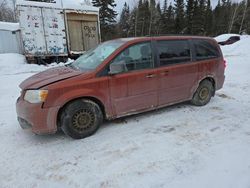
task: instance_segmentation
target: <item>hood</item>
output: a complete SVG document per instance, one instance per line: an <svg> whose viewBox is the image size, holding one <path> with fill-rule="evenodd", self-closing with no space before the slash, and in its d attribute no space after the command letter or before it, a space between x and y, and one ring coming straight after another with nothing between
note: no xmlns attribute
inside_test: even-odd
<svg viewBox="0 0 250 188"><path fill-rule="evenodd" d="M69 67L66 67L62 66L64 67L60 67L52 68L34 75L25 80L20 84L20 88L23 89L37 89L50 84L69 78L74 77L83 73L83 72L76 70L73 69Z"/></svg>

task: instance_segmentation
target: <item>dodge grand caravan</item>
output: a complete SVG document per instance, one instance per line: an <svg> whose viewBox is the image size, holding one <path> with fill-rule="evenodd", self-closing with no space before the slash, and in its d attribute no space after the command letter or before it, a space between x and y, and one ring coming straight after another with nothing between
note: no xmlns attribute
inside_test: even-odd
<svg viewBox="0 0 250 188"><path fill-rule="evenodd" d="M192 104L199 106L207 104L214 95L216 90L222 88L225 78L224 74L225 64L220 48L214 39L203 37L169 37L150 37L119 39L105 42L93 49L85 53L71 64L61 67L53 68L37 74L29 78L20 84L21 91L21 95L18 99L16 105L18 120L22 128L32 128L32 131L37 134L48 134L55 133L58 129L62 129L65 134L77 139L83 138L91 135L95 133L104 119L108 120L128 115L139 113L190 100Z"/></svg>

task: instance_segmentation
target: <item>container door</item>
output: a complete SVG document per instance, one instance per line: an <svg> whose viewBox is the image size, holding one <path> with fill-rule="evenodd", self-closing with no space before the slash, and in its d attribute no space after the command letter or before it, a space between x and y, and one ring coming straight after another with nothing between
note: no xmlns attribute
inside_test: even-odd
<svg viewBox="0 0 250 188"><path fill-rule="evenodd" d="M26 55L41 55L46 54L46 44L44 34L44 29L43 25L42 12L41 8L19 6L21 7L18 7L20 19L20 24L22 32L22 36L24 45L24 50Z"/></svg>
<svg viewBox="0 0 250 188"><path fill-rule="evenodd" d="M70 12L70 13L65 14L67 15L67 25L70 48L70 53L75 54L83 53L83 52L88 50L98 45L99 43L99 31L98 20L98 16L93 14L75 13Z"/></svg>
<svg viewBox="0 0 250 188"><path fill-rule="evenodd" d="M82 24L83 38L84 42L84 46L85 50L88 50L97 46L98 44L98 27L97 22L91 22L83 21Z"/></svg>
<svg viewBox="0 0 250 188"><path fill-rule="evenodd" d="M63 55L67 54L67 47L65 30L64 15L62 10L58 9L43 8L42 11L42 12L44 19L44 27L45 37L46 41L47 49L48 54L53 55Z"/></svg>
<svg viewBox="0 0 250 188"><path fill-rule="evenodd" d="M84 47L82 34L81 30L82 31L81 21L69 20L68 21L68 31L69 37L70 49L71 53L82 52L84 51Z"/></svg>

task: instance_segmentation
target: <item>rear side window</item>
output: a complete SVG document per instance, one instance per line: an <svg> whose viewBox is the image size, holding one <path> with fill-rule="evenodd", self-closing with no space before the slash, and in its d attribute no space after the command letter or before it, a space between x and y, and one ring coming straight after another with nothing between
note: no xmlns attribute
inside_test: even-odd
<svg viewBox="0 0 250 188"><path fill-rule="evenodd" d="M198 60L202 60L207 59L216 58L220 56L220 54L217 47L211 44L209 41L205 40L193 40L195 51L197 61Z"/></svg>
<svg viewBox="0 0 250 188"><path fill-rule="evenodd" d="M189 44L187 40L166 40L164 41L158 41L157 44L158 51L160 63L160 66L170 65L173 64L187 62L191 61L191 56Z"/></svg>

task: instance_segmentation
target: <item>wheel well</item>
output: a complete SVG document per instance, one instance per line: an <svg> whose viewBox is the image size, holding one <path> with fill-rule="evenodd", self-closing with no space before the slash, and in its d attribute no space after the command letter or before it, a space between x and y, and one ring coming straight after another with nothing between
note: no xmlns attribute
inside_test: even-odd
<svg viewBox="0 0 250 188"><path fill-rule="evenodd" d="M85 99L90 100L94 102L100 107L104 117L106 119L105 107L104 106L102 102L98 99L94 97L79 97L81 98L77 98L69 101L60 108L57 114L57 127L60 127L60 117L62 112L67 105L72 102L80 99Z"/></svg>
<svg viewBox="0 0 250 188"><path fill-rule="evenodd" d="M214 89L213 94L214 97L216 89L216 84L214 78L210 77L207 77L205 78L204 79L200 81L200 83L205 80L206 80L210 81L213 85Z"/></svg>

